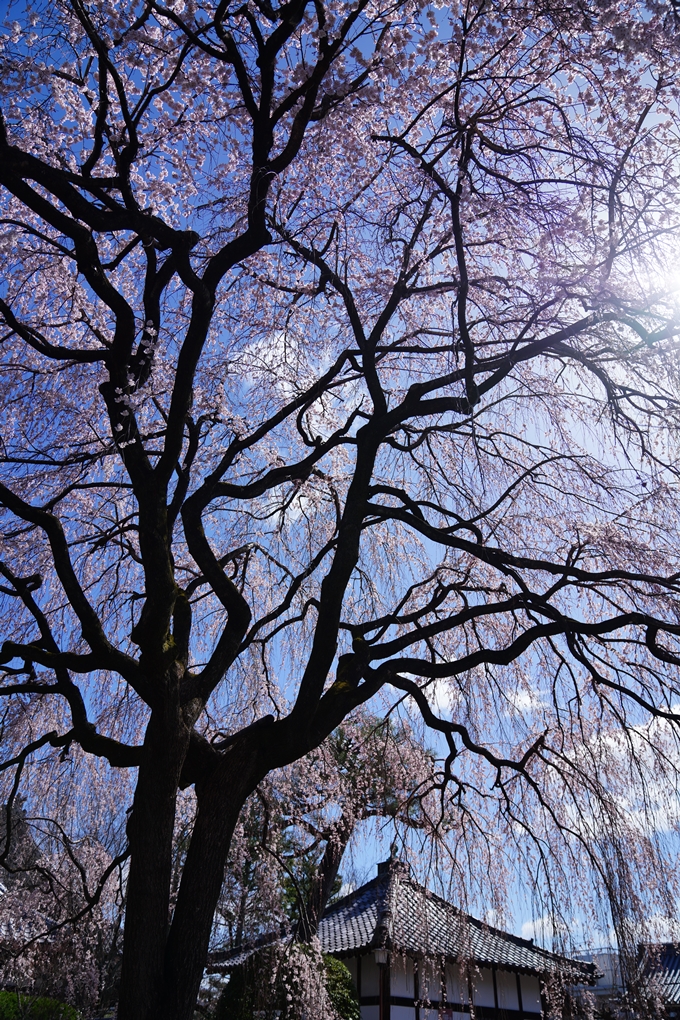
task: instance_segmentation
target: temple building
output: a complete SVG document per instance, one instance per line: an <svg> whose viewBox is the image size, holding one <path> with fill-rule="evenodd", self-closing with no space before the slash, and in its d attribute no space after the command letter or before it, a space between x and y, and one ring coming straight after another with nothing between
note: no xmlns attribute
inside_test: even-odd
<svg viewBox="0 0 680 1020"><path fill-rule="evenodd" d="M539 1020L547 1014L545 989L554 984L592 983L595 977L594 965L560 956L481 922L412 881L406 864L392 859L378 865L378 876L331 906L324 915L317 932L324 952L342 959L352 974L361 1008L362 1020L454 1020L455 1014L468 1013L479 1020Z"/></svg>

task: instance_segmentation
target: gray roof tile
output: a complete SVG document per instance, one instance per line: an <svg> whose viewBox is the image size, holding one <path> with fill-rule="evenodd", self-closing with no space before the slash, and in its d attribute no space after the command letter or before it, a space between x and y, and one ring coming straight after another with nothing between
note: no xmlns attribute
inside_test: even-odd
<svg viewBox="0 0 680 1020"><path fill-rule="evenodd" d="M641 947L641 951L645 984L649 992L663 1000L666 1005L680 1005L680 950L677 945L669 943Z"/></svg>

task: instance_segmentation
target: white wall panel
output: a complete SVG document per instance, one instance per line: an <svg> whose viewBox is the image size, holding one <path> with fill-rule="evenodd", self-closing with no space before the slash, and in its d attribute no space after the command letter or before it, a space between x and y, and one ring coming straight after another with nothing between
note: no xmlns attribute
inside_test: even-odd
<svg viewBox="0 0 680 1020"><path fill-rule="evenodd" d="M426 960L420 962L419 998L439 1001L441 993L441 972L438 964Z"/></svg>
<svg viewBox="0 0 680 1020"><path fill-rule="evenodd" d="M522 974L520 977L521 982L522 1004L524 1011L541 1012L540 988L538 978L532 975L526 975Z"/></svg>
<svg viewBox="0 0 680 1020"><path fill-rule="evenodd" d="M468 993L467 975L456 965L448 964L446 967L446 976L447 1002L455 1004L462 1004L467 1003L469 998Z"/></svg>
<svg viewBox="0 0 680 1020"><path fill-rule="evenodd" d="M373 1005L369 1006L363 1005L361 1008L361 1016L362 1020L379 1020L379 1005Z"/></svg>
<svg viewBox="0 0 680 1020"><path fill-rule="evenodd" d="M517 975L513 972L502 971L498 970L496 975L498 998L498 1004L500 1009L506 1009L517 1010L519 1006L517 992Z"/></svg>
<svg viewBox="0 0 680 1020"><path fill-rule="evenodd" d="M413 967L413 960L399 956L393 956L391 961L390 984L392 996L403 996L413 998L414 994Z"/></svg>
<svg viewBox="0 0 680 1020"><path fill-rule="evenodd" d="M341 961L349 970L353 980L355 988L357 983L357 960L354 956L353 958L346 958Z"/></svg>
<svg viewBox="0 0 680 1020"><path fill-rule="evenodd" d="M473 1001L475 1005L494 1008L495 1004L492 973L490 969L483 968L477 973L473 973L472 977L473 993Z"/></svg>
<svg viewBox="0 0 680 1020"><path fill-rule="evenodd" d="M390 1016L391 1020L415 1020L415 1011L414 1007L399 1006L392 1004L390 1007Z"/></svg>
<svg viewBox="0 0 680 1020"><path fill-rule="evenodd" d="M361 988L362 997L379 994L379 969L372 954L368 954L362 957Z"/></svg>

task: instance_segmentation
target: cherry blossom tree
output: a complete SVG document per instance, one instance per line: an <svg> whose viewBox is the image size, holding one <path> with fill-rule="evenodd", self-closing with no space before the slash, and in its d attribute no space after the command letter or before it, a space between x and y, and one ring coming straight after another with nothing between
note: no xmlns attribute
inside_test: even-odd
<svg viewBox="0 0 680 1020"><path fill-rule="evenodd" d="M555 897L578 869L611 898L619 931L656 890L661 836L676 826L678 687L677 338L676 261L678 246L677 30L671 10L655 3L427 3L423 0L257 0L238 6L207 0L29 0L10 4L2 50L0 147L2 316L2 722L6 803L21 787L75 839L88 829L86 804L108 797L119 834L126 812L129 865L119 1017L189 1019L194 1009L232 838L247 799L263 780L313 751L361 704L419 715L439 740L441 816L459 819L449 841L453 859L483 870L509 839L536 884ZM187 845L176 854L177 806L193 813Z"/></svg>
<svg viewBox="0 0 680 1020"><path fill-rule="evenodd" d="M116 982L122 912L122 884L121 861L111 860L105 849L89 837L74 845L51 819L33 819L30 824L20 803L16 801L1 813L10 816L9 831L3 816L0 838L0 986L66 1001L81 1008L91 1009L99 1002L106 1002ZM117 880L109 881L115 871Z"/></svg>

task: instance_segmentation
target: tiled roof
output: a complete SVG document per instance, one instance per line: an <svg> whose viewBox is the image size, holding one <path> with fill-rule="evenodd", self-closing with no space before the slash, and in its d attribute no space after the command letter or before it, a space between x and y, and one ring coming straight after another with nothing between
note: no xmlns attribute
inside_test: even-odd
<svg viewBox="0 0 680 1020"><path fill-rule="evenodd" d="M483 923L420 886L411 879L405 866L392 861L389 866L382 866L378 876L328 909L320 924L318 934L324 951L340 956L351 955L383 948L413 956L444 957L482 965L494 965L503 969L542 974L578 975L581 981L592 976L594 969L591 965L559 956L536 946L530 941L506 933Z"/></svg>
<svg viewBox="0 0 680 1020"><path fill-rule="evenodd" d="M642 947L645 985L649 992L658 997L667 1005L680 1005L680 951L677 945L670 943Z"/></svg>
<svg viewBox="0 0 680 1020"><path fill-rule="evenodd" d="M289 941L293 938L294 932L292 928L281 925L277 931L266 933L253 941L226 951L215 951L208 954L208 971L217 971L228 970L242 965L256 953L268 946Z"/></svg>
<svg viewBox="0 0 680 1020"><path fill-rule="evenodd" d="M565 958L535 946L532 941L519 938L489 926L460 910L416 883L410 877L407 866L390 860L379 866L378 876L327 909L319 926L318 935L323 951L340 957L358 955L382 948L414 957L444 957L450 960L463 960L473 964L542 975L559 974L569 980L591 982L595 971L594 965ZM212 955L215 964L229 968L240 965L260 947L292 936L291 932L280 932L262 938L250 946Z"/></svg>

